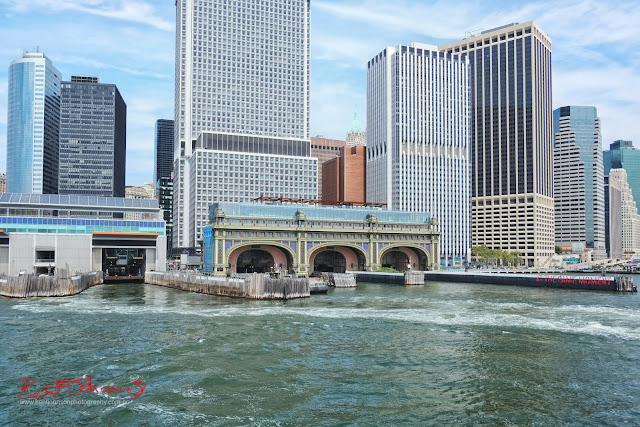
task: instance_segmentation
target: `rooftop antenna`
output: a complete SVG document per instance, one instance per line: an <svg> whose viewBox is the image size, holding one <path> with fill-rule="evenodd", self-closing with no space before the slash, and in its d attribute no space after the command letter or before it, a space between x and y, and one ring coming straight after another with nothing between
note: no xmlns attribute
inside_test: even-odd
<svg viewBox="0 0 640 427"><path fill-rule="evenodd" d="M483 27L477 27L464 32L466 33L465 34L464 38L470 38L475 36L479 34L483 31Z"/></svg>

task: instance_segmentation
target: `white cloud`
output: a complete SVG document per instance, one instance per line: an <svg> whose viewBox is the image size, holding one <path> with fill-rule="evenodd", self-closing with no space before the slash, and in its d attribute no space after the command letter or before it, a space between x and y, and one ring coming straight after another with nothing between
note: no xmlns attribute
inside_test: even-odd
<svg viewBox="0 0 640 427"><path fill-rule="evenodd" d="M128 0L21 0L17 2L13 0L0 0L0 4L3 4L15 12L29 12L35 10L41 11L47 9L55 12L70 11L74 11L121 20L145 24L159 29L165 31L173 31L175 24L156 15L155 7L143 1Z"/></svg>
<svg viewBox="0 0 640 427"><path fill-rule="evenodd" d="M81 66L97 69L99 70L110 69L137 76L146 77L150 77L158 79L173 79L173 75L159 73L151 71L119 66L99 61L93 59L74 56L57 56L52 58L53 62L57 64L60 63L70 64L76 67Z"/></svg>

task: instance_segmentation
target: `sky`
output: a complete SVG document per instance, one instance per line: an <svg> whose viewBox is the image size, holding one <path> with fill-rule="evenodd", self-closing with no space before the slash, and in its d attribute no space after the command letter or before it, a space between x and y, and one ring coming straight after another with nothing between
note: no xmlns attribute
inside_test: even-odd
<svg viewBox="0 0 640 427"><path fill-rule="evenodd" d="M439 45L462 39L468 31L476 32L515 22L536 21L551 38L553 45L553 106L590 105L597 107L601 123L604 149L615 139L631 140L640 147L640 51L636 45L640 37L640 1L610 0L501 1L349 0L311 0L311 134L344 140L356 110L362 127L366 127L366 62L385 47L418 42ZM23 51L38 49L49 57L67 81L72 74L99 76L102 82L117 85L128 107L126 185L137 185L153 180L154 122L160 118L173 119L174 101L174 39L175 11L174 0L0 0L0 172L6 171L7 74L10 62L22 56Z"/></svg>

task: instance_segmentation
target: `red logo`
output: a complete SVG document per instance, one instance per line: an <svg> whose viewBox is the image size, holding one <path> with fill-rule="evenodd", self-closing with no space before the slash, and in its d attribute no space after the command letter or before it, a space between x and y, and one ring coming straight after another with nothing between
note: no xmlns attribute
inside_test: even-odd
<svg viewBox="0 0 640 427"><path fill-rule="evenodd" d="M25 391L28 398L33 399L37 399L49 396L56 397L66 388L70 396L77 396L85 392L92 392L99 393L104 391L108 394L115 392L125 391L130 395L135 396L130 400L134 400L143 394L147 384L135 380L132 385L136 386L132 392L130 387L124 388L117 388L113 385L109 386L105 386L98 388L92 385L92 381L91 377L72 380L58 380L53 386L42 386L38 388L42 393L35 392L31 393L29 389L36 382L35 378L30 382L31 378L27 377L19 382L24 382L20 392L19 401Z"/></svg>

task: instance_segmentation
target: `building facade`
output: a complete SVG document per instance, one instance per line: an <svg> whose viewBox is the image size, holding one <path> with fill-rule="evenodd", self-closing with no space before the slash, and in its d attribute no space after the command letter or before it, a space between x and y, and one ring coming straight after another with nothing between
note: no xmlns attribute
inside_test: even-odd
<svg viewBox="0 0 640 427"><path fill-rule="evenodd" d="M287 141L296 140L302 145L309 146L310 24L310 0L249 0L241 2L229 2L225 0L177 0L176 5L176 40L174 168L174 247L193 248L202 237L199 223L206 222L206 212L192 224L189 213L201 210L190 205L191 200L204 197L204 194L192 195L189 189L197 186L189 179L201 175L202 171L190 169L192 165L202 164L196 159L192 160L197 140L203 132L219 134L223 137L241 138L257 136L281 140L271 146L287 145ZM254 154L250 151L238 156L238 164L248 174L251 170L250 162L259 162L264 153ZM215 198L222 183L216 179L206 196ZM304 191L299 189L296 181L289 180L291 194ZM316 188L312 193L317 194L317 179L314 178ZM267 187L255 191L267 193Z"/></svg>
<svg viewBox="0 0 640 427"><path fill-rule="evenodd" d="M617 140L610 144L610 149L603 152L604 174L608 175L611 169L625 169L628 177L628 183L636 202L640 201L640 150L634 148L632 141L621 140Z"/></svg>
<svg viewBox="0 0 640 427"><path fill-rule="evenodd" d="M335 202L364 204L366 201L366 148L363 146L348 146L340 149L340 155L322 164L322 193L324 202Z"/></svg>
<svg viewBox="0 0 640 427"><path fill-rule="evenodd" d="M613 178L611 181L608 175L604 178L605 202L605 241L607 256L612 259L623 259L622 244L622 195L624 184L620 179Z"/></svg>
<svg viewBox="0 0 640 427"><path fill-rule="evenodd" d="M173 230L173 214L172 210L173 202L173 179L164 177L158 181L156 188L156 196L159 206L162 210L166 227L167 245L167 256L169 257L173 256L172 236Z"/></svg>
<svg viewBox="0 0 640 427"><path fill-rule="evenodd" d="M366 132L362 130L357 116L357 112L354 112L354 116L351 127L347 134L346 138L346 142L347 146L366 146Z"/></svg>
<svg viewBox="0 0 640 427"><path fill-rule="evenodd" d="M61 74L43 53L28 52L10 64L8 76L7 154L6 161L7 191L15 193L54 194L58 192L58 176Z"/></svg>
<svg viewBox="0 0 640 427"><path fill-rule="evenodd" d="M6 191L6 176L3 172L1 175L0 173L0 193L5 193Z"/></svg>
<svg viewBox="0 0 640 427"><path fill-rule="evenodd" d="M210 224L204 230L203 271L219 275L238 273L267 272L273 269L304 276L317 272L343 272L353 270L375 271L383 267L393 268L400 271L408 269L419 270L438 270L439 246L437 224L429 213L415 213L363 208L327 207L309 205L216 203L210 206Z"/></svg>
<svg viewBox="0 0 640 427"><path fill-rule="evenodd" d="M640 254L640 216L630 187L628 183L628 176L625 169L610 169L607 179L609 190L614 189L620 193L620 204L617 204L617 198L613 198L609 199L608 209L606 216L609 220L609 245L612 250L616 248L618 238L621 242L622 258L630 258L636 255ZM614 234L619 227L621 235ZM616 223L619 218L621 224ZM615 256L615 251L611 253Z"/></svg>
<svg viewBox="0 0 640 427"><path fill-rule="evenodd" d="M202 132L196 143L195 149L189 159L189 170L191 171L189 192L190 196L189 204L192 208L189 213L190 235L190 247L202 247L202 228L208 225L207 218L210 204L217 202L250 202L261 197L316 199L318 166L317 159L309 157L309 145L302 140L277 138L247 135L241 136L229 134Z"/></svg>
<svg viewBox="0 0 640 427"><path fill-rule="evenodd" d="M340 155L340 150L346 146L346 142L342 140L331 139L317 136L319 137L311 137L311 157L318 159L318 199L323 200L323 173L322 164Z"/></svg>
<svg viewBox="0 0 640 427"><path fill-rule="evenodd" d="M366 196L367 202L385 203L389 209L432 213L440 223L440 262L446 266L459 266L468 261L470 256L469 125L469 72L467 61L458 54L439 52L435 46L413 43L409 46L387 47L367 63L367 169Z"/></svg>
<svg viewBox="0 0 640 427"><path fill-rule="evenodd" d="M470 127L471 149L472 236L473 245L483 245L495 249L520 252L526 265L543 265L551 260L554 250L553 152L551 60L552 45L550 39L533 21L520 24L512 24L483 32L478 35L438 47L442 53L457 54L468 60L470 72L469 78L471 122Z"/></svg>
<svg viewBox="0 0 640 427"><path fill-rule="evenodd" d="M72 274L103 270L106 276L141 276L147 271L166 271L166 245L165 226L160 209L154 200L137 200L120 198L66 195L44 195L5 193L0 196L0 274L15 275L20 273L51 274L58 268L63 268ZM129 214L135 214L139 220L123 219Z"/></svg>
<svg viewBox="0 0 640 427"><path fill-rule="evenodd" d="M72 76L70 81L62 83L60 118L59 181L59 194L88 195L110 197L125 197L126 143L126 123L127 107L116 85L101 83L98 77L82 76Z"/></svg>
<svg viewBox="0 0 640 427"><path fill-rule="evenodd" d="M174 120L158 119L155 124L154 164L154 178L153 182L157 189L162 179L171 179L173 169L174 149Z"/></svg>
<svg viewBox="0 0 640 427"><path fill-rule="evenodd" d="M593 250L593 259L606 258L605 235L604 177L600 123L596 108L587 106L567 106L554 110L553 119L555 140L554 153L554 187L555 227L555 244L561 246L572 246L579 245Z"/></svg>

